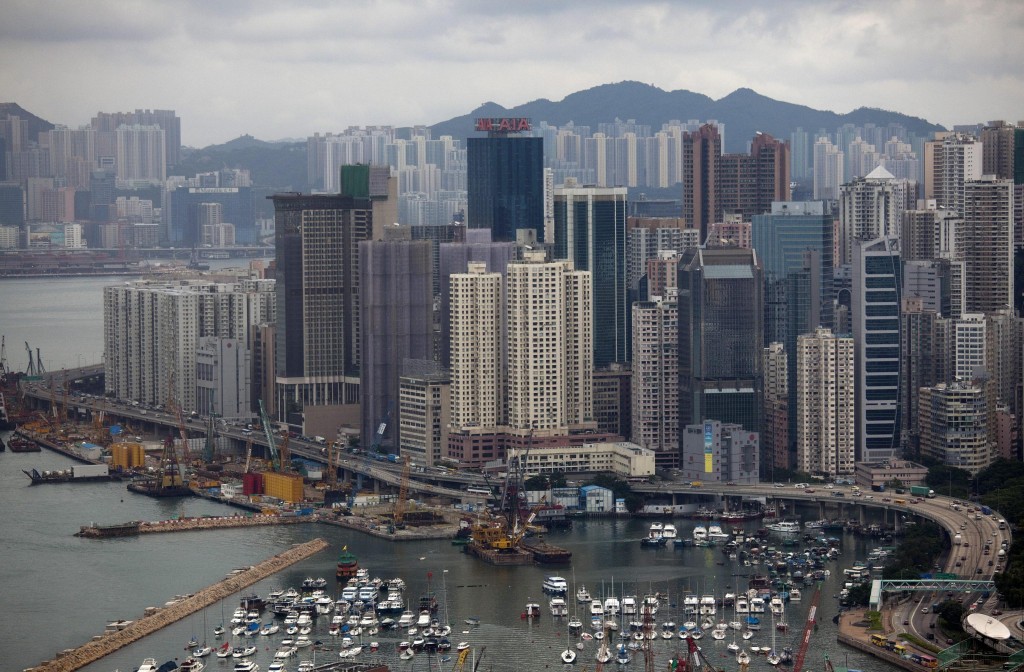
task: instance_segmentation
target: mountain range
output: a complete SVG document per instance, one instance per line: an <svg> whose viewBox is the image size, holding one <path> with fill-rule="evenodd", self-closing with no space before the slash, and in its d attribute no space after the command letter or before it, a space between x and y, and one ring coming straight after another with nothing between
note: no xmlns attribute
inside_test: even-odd
<svg viewBox="0 0 1024 672"><path fill-rule="evenodd" d="M556 102L541 98L509 109L490 101L467 114L431 126L434 138L446 135L462 139L471 136L476 117L530 117L535 125L542 120L551 125L563 125L571 121L577 126L589 126L594 133L600 123L631 119L650 126L655 133L668 120L716 120L725 124L725 152L745 152L747 142L758 132L765 132L787 141L791 132L799 127L812 134L821 128L831 132L849 122L860 127L869 122L881 127L896 122L919 136L927 136L944 128L926 120L890 111L862 107L845 114L819 110L766 97L748 88L741 88L718 100L687 90L667 91L635 80L597 86L571 94Z"/></svg>
<svg viewBox="0 0 1024 672"><path fill-rule="evenodd" d="M627 120L650 126L653 133L669 120L716 120L725 124L725 152L745 152L747 142L758 132L765 132L786 141L798 126L812 135L820 129L832 132L845 124L886 126L895 122L922 138L944 128L926 120L895 112L863 107L841 114L772 99L747 88L741 88L718 100L687 90L666 91L634 80L598 86L570 94L560 101L540 99L509 108L488 101L469 113L431 125L432 137L450 135L463 141L473 133L474 119L478 117L530 117L535 125L543 120L552 125L564 125L571 121L577 126L589 126L595 133L600 123ZM305 142L286 141L268 142L244 135L226 143L199 148L182 148L182 160L172 171L178 175L191 175L224 167L250 169L255 184L268 189L307 190ZM53 124L33 115L14 103L0 103L0 119L11 113L30 120L30 135L53 128Z"/></svg>

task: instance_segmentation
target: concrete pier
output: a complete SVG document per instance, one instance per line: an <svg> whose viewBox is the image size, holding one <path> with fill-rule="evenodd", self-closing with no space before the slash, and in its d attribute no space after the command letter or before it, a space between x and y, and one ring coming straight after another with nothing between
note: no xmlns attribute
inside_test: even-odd
<svg viewBox="0 0 1024 672"><path fill-rule="evenodd" d="M293 547L229 577L169 606L153 611L147 608L147 614L121 630L106 633L79 647L62 653L55 659L30 668L31 672L72 672L92 663L111 653L187 616L230 596L255 583L327 548L329 543L319 538Z"/></svg>
<svg viewBox="0 0 1024 672"><path fill-rule="evenodd" d="M286 516L258 514L247 516L240 515L230 516L213 516L182 518L157 521L145 521L117 526L82 526L76 536L91 538L105 538L115 536L132 536L138 534L160 533L275 525L316 522L316 515L300 516ZM127 533L119 531L128 525L133 525L134 529ZM116 528L115 533L111 533L111 528Z"/></svg>

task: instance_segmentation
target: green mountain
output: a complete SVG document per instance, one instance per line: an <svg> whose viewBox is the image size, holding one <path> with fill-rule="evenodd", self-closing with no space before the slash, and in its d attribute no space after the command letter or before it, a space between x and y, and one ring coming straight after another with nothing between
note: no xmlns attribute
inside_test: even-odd
<svg viewBox="0 0 1024 672"><path fill-rule="evenodd" d="M716 101L707 96L686 90L668 91L632 80L600 86L574 93L557 102L541 99L510 108L489 101L470 113L431 126L433 136L450 135L463 140L473 134L474 119L478 117L530 117L536 126L541 120L553 125L564 125L571 121L578 126L589 126L595 132L599 123L630 119L649 125L656 131L668 120L714 119L726 125L726 151L743 152L747 142L758 132L765 132L786 140L798 126L811 133L823 128L831 132L847 123L858 125L873 123L882 127L895 122L922 137L944 128L926 120L890 111L862 108L843 114L775 100L747 88L741 88Z"/></svg>
<svg viewBox="0 0 1024 672"><path fill-rule="evenodd" d="M248 134L219 145L213 145L200 149L182 147L182 158L173 170L173 174L189 176L199 173L216 171L225 168L249 169L254 185L276 191L308 191L306 154L306 142L286 142L274 143L261 141Z"/></svg>

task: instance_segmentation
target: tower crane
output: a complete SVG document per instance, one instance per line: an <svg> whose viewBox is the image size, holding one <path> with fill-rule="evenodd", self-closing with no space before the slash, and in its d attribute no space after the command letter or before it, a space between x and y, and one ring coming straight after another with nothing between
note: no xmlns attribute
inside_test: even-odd
<svg viewBox="0 0 1024 672"><path fill-rule="evenodd" d="M327 481L329 488L333 490L337 487L337 469L336 458L338 447L338 441L334 440L328 445L327 452Z"/></svg>
<svg viewBox="0 0 1024 672"><path fill-rule="evenodd" d="M800 672L802 671L811 636L814 631L815 627L816 612L820 597L820 583L812 599L801 641L799 650L794 662L793 672Z"/></svg>

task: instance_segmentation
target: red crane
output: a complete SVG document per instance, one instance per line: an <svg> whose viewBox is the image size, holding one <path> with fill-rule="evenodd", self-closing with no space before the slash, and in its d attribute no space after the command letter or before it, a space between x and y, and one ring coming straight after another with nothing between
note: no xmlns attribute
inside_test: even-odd
<svg viewBox="0 0 1024 672"><path fill-rule="evenodd" d="M800 646L794 663L793 672L800 672L802 671L811 636L814 631L815 625L816 612L820 597L820 583L812 599Z"/></svg>

